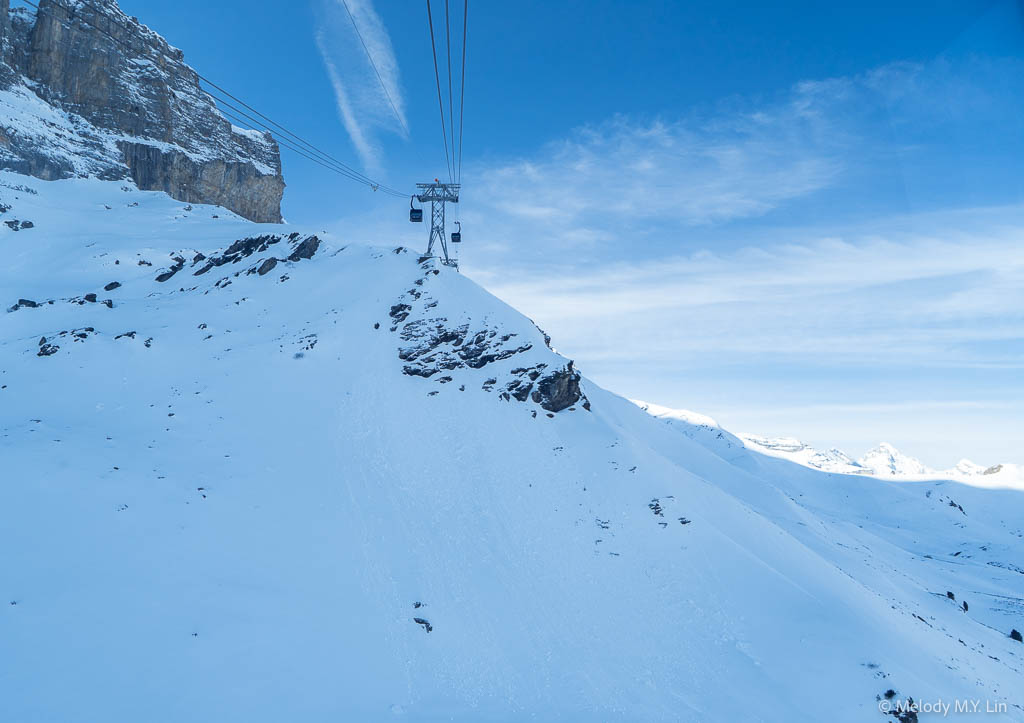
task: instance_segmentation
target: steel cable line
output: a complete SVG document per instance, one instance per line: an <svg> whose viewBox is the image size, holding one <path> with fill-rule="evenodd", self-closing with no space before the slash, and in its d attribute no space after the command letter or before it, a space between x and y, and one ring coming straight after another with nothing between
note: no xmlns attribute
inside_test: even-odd
<svg viewBox="0 0 1024 723"><path fill-rule="evenodd" d="M449 97L449 116L450 136L452 140L452 165L454 170L455 162L455 142L452 85L451 62L450 26L449 7L449 0L445 0L446 43L447 51L447 62Z"/></svg>
<svg viewBox="0 0 1024 723"><path fill-rule="evenodd" d="M261 124L268 131L278 136L279 143L282 135L286 135L312 152L337 165L347 170L354 180L359 180L367 185L380 188L387 188L359 171L339 160L298 136L288 131L278 124L219 86L200 75L202 80L225 95L251 111L256 115L263 119L267 122ZM275 132L268 124L284 130ZM217 98L220 103L226 103L221 99ZM209 94L215 97L213 93Z"/></svg>
<svg viewBox="0 0 1024 723"><path fill-rule="evenodd" d="M198 73L198 77L208 84L266 121L263 125L266 130L278 136L277 141L281 140L280 136L284 134L314 153L347 170L354 179L360 180L367 185L382 188L386 186L375 181L359 171L351 167L286 129L254 108ZM271 125L282 130L276 132L266 124ZM222 103L226 102L218 99Z"/></svg>
<svg viewBox="0 0 1024 723"><path fill-rule="evenodd" d="M443 110L443 104L436 53L436 48L431 9L430 4L430 0L426 0L431 41L433 60L441 121L442 132L444 143L446 164L448 168L450 182L454 182L451 160L449 159L449 155L447 135Z"/></svg>
<svg viewBox="0 0 1024 723"><path fill-rule="evenodd" d="M335 171L344 177L368 187L375 191L380 190L389 195L404 198L409 194L379 183L360 174L355 173L347 166L333 160L333 158L322 153L311 151L277 134L274 139L279 145L321 165ZM249 124L256 127L250 129L273 134L272 130L267 125L214 94L210 93L211 97L221 106L220 111L227 116L224 107L231 109L249 119ZM317 153L320 157L312 154Z"/></svg>
<svg viewBox="0 0 1024 723"><path fill-rule="evenodd" d="M236 106L215 95L211 95L221 106L220 111L226 116L241 123L243 128L247 130L266 131L266 125ZM344 169L335 166L330 162L309 154L307 150L295 145L284 139L275 139L284 147L297 152L301 149L301 154L305 157L318 162L322 165L328 166L349 178L360 183L367 183L364 179L356 177ZM232 116L224 109L226 108L247 119L243 122L236 116Z"/></svg>
<svg viewBox="0 0 1024 723"><path fill-rule="evenodd" d="M468 0L464 0L464 13L461 74L460 97L460 118L459 129L458 160L456 176L456 182L461 183L462 150L463 144L464 108L465 85L466 49L468 14Z"/></svg>
<svg viewBox="0 0 1024 723"><path fill-rule="evenodd" d="M333 166L328 164L313 156L306 153L300 148L279 140L284 147L329 170L349 178L344 172ZM258 130L251 128L245 128L251 124L242 120L228 112L222 111L225 116L231 120L239 124L243 129L254 130ZM398 198L406 198L407 194L392 191L388 189L381 188L379 190L388 195ZM374 188L375 191L379 189Z"/></svg>
<svg viewBox="0 0 1024 723"><path fill-rule="evenodd" d="M285 140L278 138L277 142L286 148L310 160L351 180L368 185L365 180L354 177L344 169L340 168L328 161L323 160L311 155L303 149ZM239 123L241 127L247 130L257 130L261 127L266 128L264 124L238 108L223 100L213 96L218 101L248 120L244 121L222 109L221 112L230 119ZM383 186L369 186L375 191L379 190L388 195L398 198L406 198L408 194Z"/></svg>
<svg viewBox="0 0 1024 723"><path fill-rule="evenodd" d="M375 191L379 189L396 196L405 198L406 194L387 186L377 185L367 179L353 175L347 167L339 165L328 159L321 159L309 156L307 151L285 139L278 138L274 139L286 148L297 152L302 151L301 155L312 160L316 160L322 165L330 166L340 174L355 181L369 186ZM247 125L257 126L249 130L269 130L266 124L211 92L210 96L220 104L245 117L248 121ZM225 112L222 107L221 112Z"/></svg>
<svg viewBox="0 0 1024 723"><path fill-rule="evenodd" d="M341 0L370 63L373 68L378 80L397 119L409 137L410 131L403 117L399 112L385 84L374 60L366 44L350 9L347 0Z"/></svg>
<svg viewBox="0 0 1024 723"><path fill-rule="evenodd" d="M357 180L372 188L389 188L377 182L325 152L260 112L211 80L196 71L198 78L251 111L279 130L275 131L264 125L267 131L279 136L284 133L306 149L308 153L316 154L345 169L351 174L347 177ZM91 27L121 46L131 50L131 46L123 40L116 37L103 28L83 18L78 18L85 24ZM83 4L99 14L102 10L87 0L79 0ZM61 7L73 17L75 9L55 1L55 5ZM48 12L31 0L21 0L41 12ZM49 13L57 21L69 27L69 22ZM403 197L408 195L392 189L388 189ZM211 98L215 96L207 91ZM289 144L288 149L295 150ZM280 143L281 137L275 139ZM225 101L217 99L220 103Z"/></svg>
<svg viewBox="0 0 1024 723"><path fill-rule="evenodd" d="M319 159L313 156L308 154L297 147L281 142L282 147L286 148L327 169L342 174L338 169L323 162ZM222 110L222 114L227 118L237 124L244 130L260 130L251 126L251 121L246 121L241 119L229 112Z"/></svg>

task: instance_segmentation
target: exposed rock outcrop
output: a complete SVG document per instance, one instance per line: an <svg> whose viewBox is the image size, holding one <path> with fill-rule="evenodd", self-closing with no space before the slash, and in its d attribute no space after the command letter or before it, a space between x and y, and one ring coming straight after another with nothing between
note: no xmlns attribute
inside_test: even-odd
<svg viewBox="0 0 1024 723"><path fill-rule="evenodd" d="M545 409L554 413L570 407L578 402L583 397L579 384L581 376L574 368L573 362L569 361L565 369L558 370L538 380L537 389L532 394L533 401L539 404ZM589 402L584 399L584 407L589 409Z"/></svg>
<svg viewBox="0 0 1024 723"><path fill-rule="evenodd" d="M390 307L391 332L397 332L401 341L397 352L405 375L446 384L456 381L452 373L479 373L478 379L461 375L458 380L480 385L484 391L495 391L501 400L536 404L551 415L578 406L590 411L590 404L580 387L581 376L571 360L566 360L538 343L542 338L546 346L550 338L539 330L525 338L514 332L502 333L502 326L486 317L481 318L456 312L463 320L455 320L439 307L440 301L428 290L428 282L439 272L426 264L422 267L426 273Z"/></svg>
<svg viewBox="0 0 1024 723"><path fill-rule="evenodd" d="M0 0L0 90L9 87L14 80L14 73L10 63L11 48L9 40L10 32L10 13L8 0ZM5 140L0 127L0 147Z"/></svg>
<svg viewBox="0 0 1024 723"><path fill-rule="evenodd" d="M9 0L0 0L0 92L6 96L0 106L0 167L46 179L88 175L110 179L131 178L140 189L162 191L184 202L218 204L256 222L279 222L284 185L278 146L270 135L236 128L220 113L211 97L201 88L198 74L184 62L183 52L169 45L161 36L119 10L116 0L39 0L39 10L9 9Z"/></svg>

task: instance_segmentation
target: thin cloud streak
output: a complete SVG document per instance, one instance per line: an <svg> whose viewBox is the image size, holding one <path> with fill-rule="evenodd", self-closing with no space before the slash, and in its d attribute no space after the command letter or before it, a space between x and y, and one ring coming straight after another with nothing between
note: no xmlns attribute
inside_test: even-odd
<svg viewBox="0 0 1024 723"><path fill-rule="evenodd" d="M327 73L335 93L337 107L340 118L349 135L351 141L365 168L374 169L379 166L377 149L367 138L358 119L340 74L326 51L322 34L318 33L316 37L318 47L321 52Z"/></svg>
<svg viewBox="0 0 1024 723"><path fill-rule="evenodd" d="M317 6L318 24L315 35L317 46L336 97L339 116L364 167L372 172L381 169L381 149L374 135L378 132L389 132L408 139L408 126L398 64L388 33L370 0L321 0Z"/></svg>
<svg viewBox="0 0 1024 723"><path fill-rule="evenodd" d="M401 87L399 67L389 35L380 17L376 12L370 0L337 0L351 15L351 20L358 29L361 43L365 43L365 50L368 54L374 74L384 93L389 109L394 113L399 124L403 130L403 136L407 135L408 125L406 115L405 102Z"/></svg>

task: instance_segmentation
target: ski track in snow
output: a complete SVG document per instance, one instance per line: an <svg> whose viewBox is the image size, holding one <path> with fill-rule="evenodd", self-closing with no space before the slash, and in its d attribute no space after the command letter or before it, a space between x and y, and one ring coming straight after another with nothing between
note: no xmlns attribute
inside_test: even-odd
<svg viewBox="0 0 1024 723"><path fill-rule="evenodd" d="M888 690L919 701L977 699L1008 706L984 720L1024 720L1024 646L1007 635L1024 627L1024 495L1015 489L982 489L946 480L901 481L827 473L755 451L705 417L660 419L583 379L581 403L555 413L502 393L529 369L565 366L530 321L451 269L419 263L414 252L358 245L320 233L310 259L299 250L313 232L251 224L220 208L186 205L118 183L83 180L45 182L0 172L0 223L0 249L0 304L16 310L0 314L0 525L6 546L0 564L0 719L14 721L335 721L340 720L885 721L877 701ZM456 365L428 378L404 372L402 330L426 319L513 335L482 368L456 364L456 346L435 357ZM234 241L278 236L226 258ZM389 312L415 292L409 319L398 321Z"/></svg>

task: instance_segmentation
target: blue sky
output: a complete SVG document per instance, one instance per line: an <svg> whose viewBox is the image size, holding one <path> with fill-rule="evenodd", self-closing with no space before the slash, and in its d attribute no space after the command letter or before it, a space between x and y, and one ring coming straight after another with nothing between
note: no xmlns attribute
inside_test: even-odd
<svg viewBox="0 0 1024 723"><path fill-rule="evenodd" d="M495 2L471 0L466 92L462 262L466 273L534 318L592 379L624 395L711 414L731 430L791 436L858 454L885 439L933 466L951 465L964 455L980 463L1024 460L1024 66L1024 10L1019 2L835 3L669 2ZM121 0L122 8L163 33L202 72L332 154L397 188L446 174L424 3L410 0L348 0L390 96L385 95L339 0L180 2ZM356 240L425 245L425 229L404 222L406 204L370 192L285 151L286 215L293 222L320 225ZM433 0L439 24L444 0Z"/></svg>

